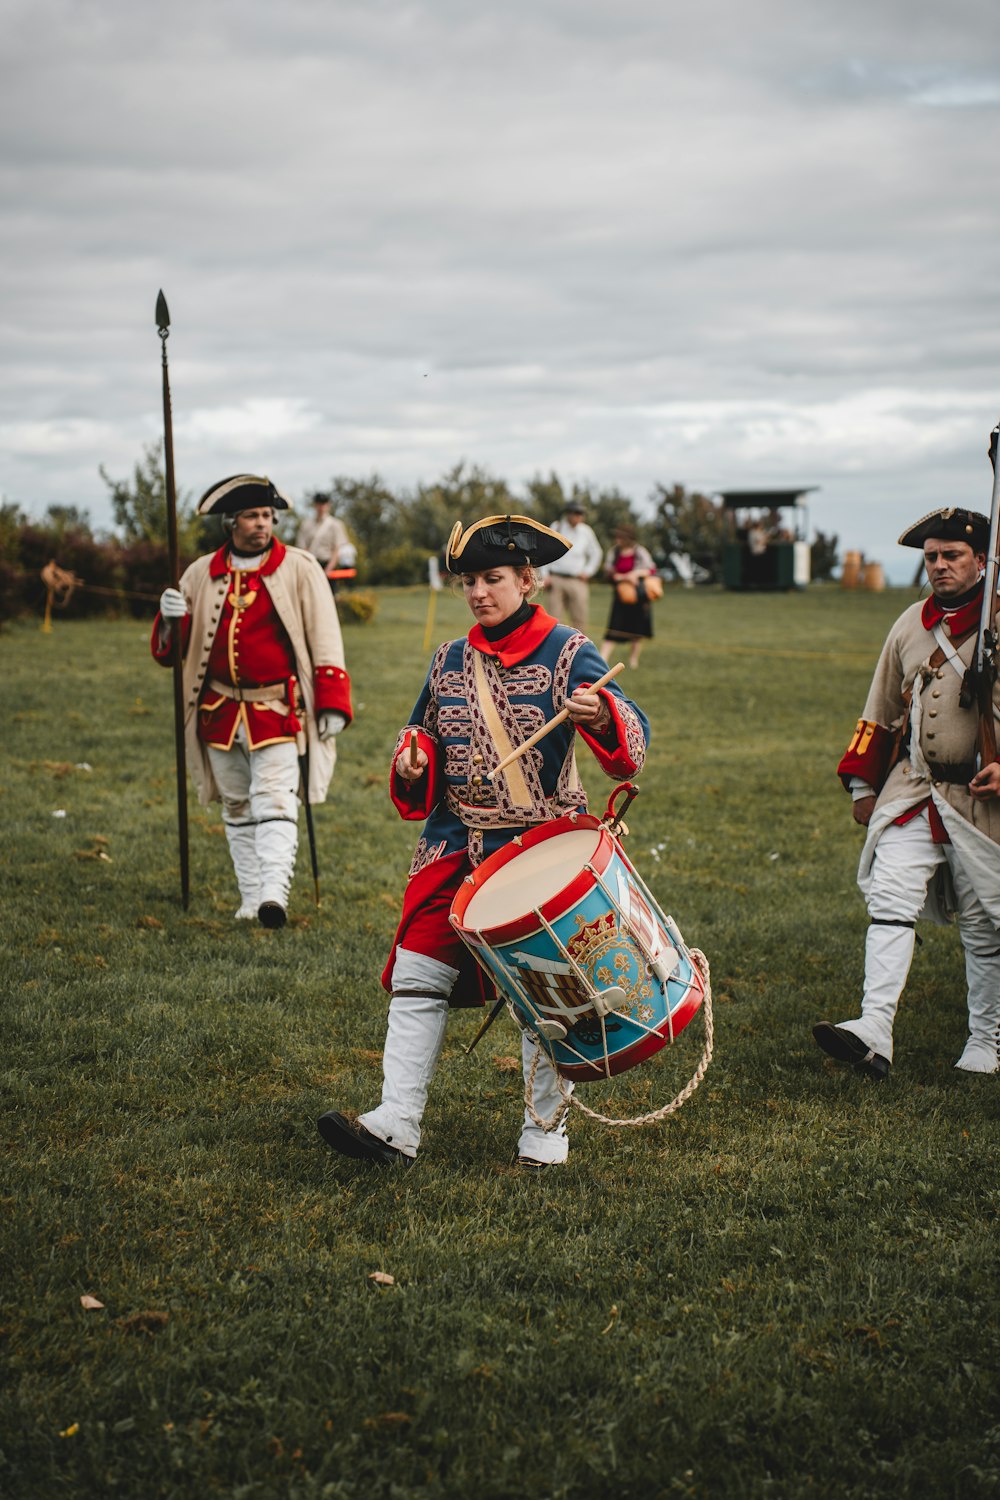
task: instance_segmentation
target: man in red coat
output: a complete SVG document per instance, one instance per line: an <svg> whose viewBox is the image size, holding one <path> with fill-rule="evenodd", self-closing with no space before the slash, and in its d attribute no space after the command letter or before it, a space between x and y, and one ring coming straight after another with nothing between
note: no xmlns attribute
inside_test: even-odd
<svg viewBox="0 0 1000 1500"><path fill-rule="evenodd" d="M298 839L300 754L308 752L309 802L324 801L335 764L335 737L351 719L350 688L336 608L321 567L307 551L283 545L274 535L275 511L289 508L287 501L266 477L242 474L213 485L199 501L198 514L219 515L229 540L216 552L199 558L182 575L179 589L165 589L151 639L154 658L163 665L171 664L171 630L181 629L184 658L185 733L191 775L203 804L219 800L240 894L236 919L256 919L272 929L285 925Z"/></svg>

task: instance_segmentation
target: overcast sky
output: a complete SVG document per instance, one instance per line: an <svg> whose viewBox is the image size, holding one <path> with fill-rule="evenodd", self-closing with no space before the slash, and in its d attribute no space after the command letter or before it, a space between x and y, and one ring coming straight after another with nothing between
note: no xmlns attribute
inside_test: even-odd
<svg viewBox="0 0 1000 1500"><path fill-rule="evenodd" d="M619 487L641 503L657 480L705 489L818 484L811 521L908 579L913 568L894 540L905 523L944 502L989 508L988 431L1000 414L1000 32L994 0L699 0L362 0L172 0L0 0L3 236L0 360L0 494L39 515L51 503L79 504L99 527L111 520L98 465L123 478L162 426L155 299L161 285L170 304L177 483L194 492L241 468L266 472L296 500L337 474L380 474L396 486L432 480L463 457L518 485L538 472Z"/></svg>

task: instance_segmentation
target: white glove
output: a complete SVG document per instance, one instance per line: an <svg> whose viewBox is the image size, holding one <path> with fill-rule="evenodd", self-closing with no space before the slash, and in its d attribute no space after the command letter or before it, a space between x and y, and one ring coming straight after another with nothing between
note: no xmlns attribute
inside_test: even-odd
<svg viewBox="0 0 1000 1500"><path fill-rule="evenodd" d="M168 587L162 593L159 606L161 617L166 620L180 619L189 613L189 607L185 598L181 591L172 587Z"/></svg>
<svg viewBox="0 0 1000 1500"><path fill-rule="evenodd" d="M338 735L346 726L348 721L344 715L338 711L327 710L321 712L318 716L317 724L319 739L326 742Z"/></svg>

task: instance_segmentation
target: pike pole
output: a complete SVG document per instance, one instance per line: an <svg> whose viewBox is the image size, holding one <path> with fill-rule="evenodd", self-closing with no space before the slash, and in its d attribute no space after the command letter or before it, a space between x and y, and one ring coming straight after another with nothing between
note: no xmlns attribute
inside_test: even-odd
<svg viewBox="0 0 1000 1500"><path fill-rule="evenodd" d="M190 896L186 758L185 745L182 639L182 622L178 620L171 624L171 653L174 703L175 751L177 797L177 813L182 903L184 910L188 909ZM161 343L162 361L162 382L169 569L171 586L178 589L180 576L176 494L174 471L171 402L167 353L170 318L166 300L161 289L157 296L155 318Z"/></svg>

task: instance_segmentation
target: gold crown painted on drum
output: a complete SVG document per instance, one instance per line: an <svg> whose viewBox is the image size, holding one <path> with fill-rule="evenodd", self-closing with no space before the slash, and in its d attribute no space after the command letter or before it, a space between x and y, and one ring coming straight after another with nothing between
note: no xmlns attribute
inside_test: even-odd
<svg viewBox="0 0 1000 1500"><path fill-rule="evenodd" d="M199 515L233 516L243 511L260 507L269 507L275 510L291 510L291 503L273 484L268 477L249 474L237 474L218 482L209 487L198 502L197 511Z"/></svg>
<svg viewBox="0 0 1000 1500"><path fill-rule="evenodd" d="M920 549L928 539L963 541L977 551L985 550L989 540L990 523L985 515L958 507L944 507L927 514L903 532L897 541L900 545Z"/></svg>
<svg viewBox="0 0 1000 1500"><path fill-rule="evenodd" d="M552 529L529 517L509 514L483 518L467 528L456 522L445 550L445 565L452 574L479 572L502 566L543 565L554 561L570 550L570 544Z"/></svg>

